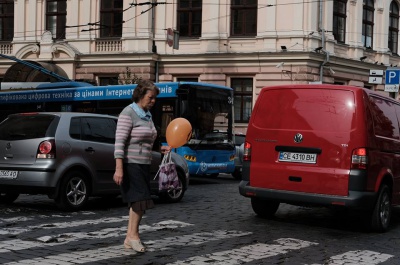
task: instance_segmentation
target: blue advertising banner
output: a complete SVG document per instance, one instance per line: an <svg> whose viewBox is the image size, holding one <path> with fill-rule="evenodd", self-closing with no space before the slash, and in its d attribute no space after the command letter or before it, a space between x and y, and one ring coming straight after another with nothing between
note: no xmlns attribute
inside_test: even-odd
<svg viewBox="0 0 400 265"><path fill-rule="evenodd" d="M15 91L0 92L0 104L25 103L56 102L81 101L123 99L131 99L133 91L136 85L115 85L111 86L103 86L81 87L73 88L53 89L21 91ZM158 97L162 98L167 97L175 97L179 83L156 83L160 90Z"/></svg>

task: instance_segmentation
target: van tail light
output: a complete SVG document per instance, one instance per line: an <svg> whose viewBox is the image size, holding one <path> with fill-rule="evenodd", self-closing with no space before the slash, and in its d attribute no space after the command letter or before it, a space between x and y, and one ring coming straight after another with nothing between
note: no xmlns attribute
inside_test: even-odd
<svg viewBox="0 0 400 265"><path fill-rule="evenodd" d="M37 158L40 159L54 159L56 156L56 150L55 141L53 140L48 140L41 142L39 145L37 153Z"/></svg>
<svg viewBox="0 0 400 265"><path fill-rule="evenodd" d="M244 144L244 150L243 157L243 161L250 161L251 159L251 145L250 143L246 141Z"/></svg>
<svg viewBox="0 0 400 265"><path fill-rule="evenodd" d="M365 169L367 168L368 160L368 153L366 148L356 148L358 149L354 149L352 153L351 164L351 169Z"/></svg>

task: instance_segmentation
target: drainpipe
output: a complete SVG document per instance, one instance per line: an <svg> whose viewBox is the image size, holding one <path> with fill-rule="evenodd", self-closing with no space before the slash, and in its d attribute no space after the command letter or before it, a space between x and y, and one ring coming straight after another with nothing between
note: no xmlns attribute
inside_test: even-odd
<svg viewBox="0 0 400 265"><path fill-rule="evenodd" d="M153 39L152 44L152 51L153 53L157 53L157 48L155 42L155 14L156 0L153 0L152 3L152 10L151 17L152 15L151 22L152 20L151 24L152 36Z"/></svg>
<svg viewBox="0 0 400 265"><path fill-rule="evenodd" d="M319 28L321 32L322 51L325 53L325 58L323 62L321 63L320 68L320 82L323 82L323 71L324 67L329 61L329 52L325 50L326 43L325 36L325 31L323 27L323 1L321 0L319 2Z"/></svg>
<svg viewBox="0 0 400 265"><path fill-rule="evenodd" d="M157 59L155 62L155 82L158 83L159 81L159 62Z"/></svg>
<svg viewBox="0 0 400 265"><path fill-rule="evenodd" d="M321 63L320 68L320 82L323 82L323 71L324 67L329 61L329 52L324 49L321 50L325 53L325 58L323 62Z"/></svg>
<svg viewBox="0 0 400 265"><path fill-rule="evenodd" d="M152 15L151 22L152 38L153 38L152 43L152 52L156 54L158 57L157 52L157 48L155 40L155 8L157 4L156 5L156 0L153 0L152 3L152 12L151 17ZM159 65L158 58L156 58L155 65L155 82L157 83L159 80Z"/></svg>

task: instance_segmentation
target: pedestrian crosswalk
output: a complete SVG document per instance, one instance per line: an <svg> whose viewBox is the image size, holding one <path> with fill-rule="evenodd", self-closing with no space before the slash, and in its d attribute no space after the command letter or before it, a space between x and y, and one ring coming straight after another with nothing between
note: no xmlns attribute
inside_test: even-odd
<svg viewBox="0 0 400 265"><path fill-rule="evenodd" d="M58 264L62 265L90 263L94 264L105 263L109 260L113 260L112 264L119 264L116 260L131 257L133 261L137 258L143 260L147 256L137 256L134 251L122 249L122 241L126 232L127 216L95 218L77 218L65 216L66 221L50 223L36 221L39 217L30 219L26 218L16 219L0 219L0 263L9 265L24 264ZM140 228L143 238L148 238L152 235L153 240L144 240L148 253L153 261L158 257L150 253L180 253L184 248L191 249L182 255L168 254L171 260L164 260L159 264L180 265L223 264L242 264L250 262L258 262L257 264L271 264L267 261L274 257L290 253L294 257L301 254L303 250L319 247L320 243L312 240L285 237L265 242L252 242L254 232L225 229L195 232L195 224L174 220L168 220L151 223L146 221ZM353 250L325 257L323 263L300 263L304 265L338 265L343 264L376 265L392 260L395 256L385 253L381 253L368 249ZM228 248L225 242L235 242L235 247ZM165 231L171 231L171 236L158 236L162 234L165 235ZM88 227L95 227L100 224L102 229L88 229ZM214 243L215 249L204 247ZM25 223L37 223L37 225L22 225ZM201 251L197 251L197 247L202 247ZM83 231L79 231L81 226Z"/></svg>
<svg viewBox="0 0 400 265"><path fill-rule="evenodd" d="M243 262L250 262L250 261L266 259L270 257L286 253L291 250L296 250L314 245L319 245L316 243L296 239L288 238L282 238L275 241L278 244L263 244L259 243L246 246L239 248L207 254L202 256L195 256L182 261L178 261L173 263L169 263L169 265L196 265L200 263L213 264L211 263L230 264L243 264Z"/></svg>

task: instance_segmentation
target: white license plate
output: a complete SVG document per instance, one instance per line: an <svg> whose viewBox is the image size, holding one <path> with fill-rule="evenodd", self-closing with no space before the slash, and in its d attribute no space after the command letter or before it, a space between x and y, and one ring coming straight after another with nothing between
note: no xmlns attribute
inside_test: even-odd
<svg viewBox="0 0 400 265"><path fill-rule="evenodd" d="M18 172L18 171L1 170L0 171L0 178L7 179L13 179L17 178Z"/></svg>
<svg viewBox="0 0 400 265"><path fill-rule="evenodd" d="M279 155L279 161L288 162L307 163L316 163L317 158L317 154L304 153L286 152L280 152Z"/></svg>

